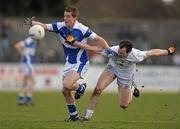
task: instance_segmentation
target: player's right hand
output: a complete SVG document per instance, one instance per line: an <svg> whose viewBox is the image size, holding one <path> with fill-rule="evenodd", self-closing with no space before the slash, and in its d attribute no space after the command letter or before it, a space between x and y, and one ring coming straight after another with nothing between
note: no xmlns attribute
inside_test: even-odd
<svg viewBox="0 0 180 129"><path fill-rule="evenodd" d="M175 53L176 49L176 44L172 45L174 46L170 46L167 50L168 50L168 55L173 55Z"/></svg>
<svg viewBox="0 0 180 129"><path fill-rule="evenodd" d="M23 21L23 25L27 25L31 26L32 25L32 21L36 18L34 16L30 18L29 17L25 18L24 23Z"/></svg>

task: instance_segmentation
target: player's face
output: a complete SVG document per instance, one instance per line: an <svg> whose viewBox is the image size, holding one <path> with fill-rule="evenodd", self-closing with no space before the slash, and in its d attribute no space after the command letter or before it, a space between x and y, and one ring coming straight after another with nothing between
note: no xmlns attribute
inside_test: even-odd
<svg viewBox="0 0 180 129"><path fill-rule="evenodd" d="M128 55L127 51L126 53L126 48L119 48L118 53L121 58L126 58Z"/></svg>
<svg viewBox="0 0 180 129"><path fill-rule="evenodd" d="M67 27L69 28L73 28L74 25L77 19L75 18L77 17L73 17L71 12L66 12L65 10L64 15L64 21Z"/></svg>

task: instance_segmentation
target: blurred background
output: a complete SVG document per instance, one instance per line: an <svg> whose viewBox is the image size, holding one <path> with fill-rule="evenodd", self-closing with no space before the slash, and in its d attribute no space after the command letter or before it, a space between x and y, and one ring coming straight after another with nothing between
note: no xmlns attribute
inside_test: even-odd
<svg viewBox="0 0 180 129"><path fill-rule="evenodd" d="M131 39L134 43L134 47L143 50L154 48L161 48L165 49L176 42L177 45L177 52L172 56L157 58L150 58L141 63L145 69L136 76L140 77L139 82L142 81L142 77L147 76L147 80L152 77L151 82L143 82L148 85L149 83L153 82L154 78L161 75L162 81L166 81L168 79L172 81L177 77L176 81L174 82L176 86L176 90L180 87L180 83L178 78L180 75L179 65L180 67L180 49L179 45L180 39L180 0L104 0L53 0L44 2L43 0L1 0L0 9L0 68L1 88L10 86L9 75L14 75L13 79L18 80L17 74L18 68L17 68L20 58L14 48L14 44L18 41L22 40L27 37L28 27L21 27L25 17L35 16L37 20L46 23L63 20L63 13L66 6L70 5L74 5L78 7L80 11L79 21L88 26L95 32L101 36L111 45L117 45L121 39ZM64 55L61 43L59 43L58 35L50 32L46 32L46 35L37 48L36 60L38 64L36 71L37 76L41 74L44 78L42 85L51 83L51 78L50 77L54 75L57 79L55 85L60 85L58 80L63 68L59 67L58 66L64 63ZM105 64L107 63L107 59L90 51L91 64L99 65L92 67L91 71L95 71L93 68L103 69ZM160 84L166 84L169 82L161 82ZM43 76L47 74L47 78ZM168 73L162 73L166 71ZM6 74L7 78L4 78Z"/></svg>

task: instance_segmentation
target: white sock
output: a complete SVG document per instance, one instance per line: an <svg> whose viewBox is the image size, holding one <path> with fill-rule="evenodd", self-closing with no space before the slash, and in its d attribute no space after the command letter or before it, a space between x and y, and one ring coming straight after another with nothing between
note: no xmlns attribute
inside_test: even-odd
<svg viewBox="0 0 180 129"><path fill-rule="evenodd" d="M135 88L136 87L132 86L131 91L133 93Z"/></svg>
<svg viewBox="0 0 180 129"><path fill-rule="evenodd" d="M90 119L92 116L94 111L90 109L87 109L84 117L87 119Z"/></svg>

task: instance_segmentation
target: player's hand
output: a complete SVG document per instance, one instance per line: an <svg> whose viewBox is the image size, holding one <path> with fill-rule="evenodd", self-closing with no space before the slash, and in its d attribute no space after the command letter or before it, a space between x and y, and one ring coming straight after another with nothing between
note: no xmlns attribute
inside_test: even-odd
<svg viewBox="0 0 180 129"><path fill-rule="evenodd" d="M76 40L73 35L68 35L66 38L65 43L66 43L73 46L73 45Z"/></svg>
<svg viewBox="0 0 180 129"><path fill-rule="evenodd" d="M170 46L167 50L168 50L168 55L173 55L175 53L176 49L176 44L172 45L174 46Z"/></svg>
<svg viewBox="0 0 180 129"><path fill-rule="evenodd" d="M24 23L23 21L23 26L26 25L32 26L30 25L32 25L32 21L36 18L34 16L30 18L29 17L25 18Z"/></svg>

